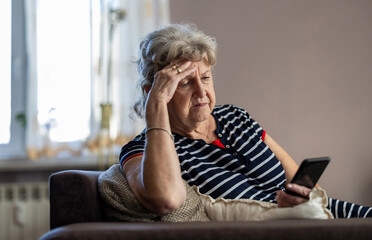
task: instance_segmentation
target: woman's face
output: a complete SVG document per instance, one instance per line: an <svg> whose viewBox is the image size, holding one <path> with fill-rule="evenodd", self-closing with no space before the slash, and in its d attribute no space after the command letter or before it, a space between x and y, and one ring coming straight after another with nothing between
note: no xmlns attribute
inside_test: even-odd
<svg viewBox="0 0 372 240"><path fill-rule="evenodd" d="M209 119L211 113L215 105L215 94L211 70L210 66L205 59L200 61L191 63L197 68L194 72L180 81L173 97L168 104L168 110L170 118L170 122L173 128L188 126L193 126L198 123Z"/></svg>

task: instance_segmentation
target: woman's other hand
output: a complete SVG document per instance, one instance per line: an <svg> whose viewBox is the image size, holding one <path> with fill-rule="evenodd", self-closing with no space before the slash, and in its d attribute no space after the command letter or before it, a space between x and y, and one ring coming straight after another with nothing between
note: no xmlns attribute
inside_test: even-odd
<svg viewBox="0 0 372 240"><path fill-rule="evenodd" d="M305 202L308 201L309 195L311 191L309 188L295 184L289 183L286 184L286 189L292 192L296 193L302 197L292 195L283 191L277 191L276 194L276 200L278 204L279 207L293 207L300 204Z"/></svg>

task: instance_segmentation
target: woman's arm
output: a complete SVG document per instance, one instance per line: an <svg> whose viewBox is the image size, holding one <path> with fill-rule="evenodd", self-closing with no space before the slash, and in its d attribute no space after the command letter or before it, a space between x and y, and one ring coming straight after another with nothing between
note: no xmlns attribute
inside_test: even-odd
<svg viewBox="0 0 372 240"><path fill-rule="evenodd" d="M156 130L148 132L144 153L142 156L138 156L131 159L125 164L123 170L128 180L129 186L139 202L150 211L157 214L163 215L167 214L180 207L186 198L186 192L184 183L182 179L179 163L172 139L166 132Z"/></svg>
<svg viewBox="0 0 372 240"><path fill-rule="evenodd" d="M123 170L128 180L129 185L132 191L140 203L151 212L162 215L168 214L181 206L186 198L186 188L182 179L180 166L177 154L172 137L166 131L155 129L147 132L145 147L143 156L138 156L131 159L125 164ZM167 104L171 100L180 80L189 75L194 69L189 61L182 64L183 72L180 73L169 66L156 73L154 78L154 82L152 86L147 86L148 96L146 104L146 112L145 117L147 128L163 128L171 132Z"/></svg>
<svg viewBox="0 0 372 240"><path fill-rule="evenodd" d="M298 169L298 165L296 163L284 149L278 144L267 134L266 134L264 142L271 150L275 154L277 158L281 163L285 171L285 176L287 180L286 188L291 191L299 194L305 197L304 198L295 196L288 194L283 191L277 191L276 199L279 207L291 207L302 203L306 201L310 193L311 189L295 184L289 184Z"/></svg>
<svg viewBox="0 0 372 240"><path fill-rule="evenodd" d="M285 171L285 176L287 180L287 182L290 182L298 169L298 165L296 163L284 149L277 143L266 133L265 139L264 142L276 156L277 158L281 163Z"/></svg>

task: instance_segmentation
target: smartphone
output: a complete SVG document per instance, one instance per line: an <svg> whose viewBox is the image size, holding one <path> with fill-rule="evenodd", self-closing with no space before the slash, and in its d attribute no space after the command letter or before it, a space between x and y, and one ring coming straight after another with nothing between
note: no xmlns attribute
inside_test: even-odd
<svg viewBox="0 0 372 240"><path fill-rule="evenodd" d="M311 189L315 186L330 161L330 157L321 157L319 158L311 158L303 160L299 168L291 182L300 185L304 186ZM285 191L293 195L299 196L301 196L297 194L288 190Z"/></svg>

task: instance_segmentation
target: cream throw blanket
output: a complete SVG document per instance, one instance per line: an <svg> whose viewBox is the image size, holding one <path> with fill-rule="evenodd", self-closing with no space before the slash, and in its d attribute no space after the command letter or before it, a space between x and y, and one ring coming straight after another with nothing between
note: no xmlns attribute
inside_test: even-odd
<svg viewBox="0 0 372 240"><path fill-rule="evenodd" d="M157 215L149 211L142 206L131 191L125 176L122 173L118 163L100 175L98 182L100 195L104 203L104 215L107 221L146 222L164 221L171 222L204 221L252 221L278 219L332 219L333 217L330 211L326 207L328 203L325 191L319 188L314 188L310 194L309 201L291 208L279 208L277 204L247 199L240 199L236 200L226 199L213 199L209 196L200 193L196 186L191 187L185 182L187 190L187 197L183 205L178 209L167 215L163 216Z"/></svg>

